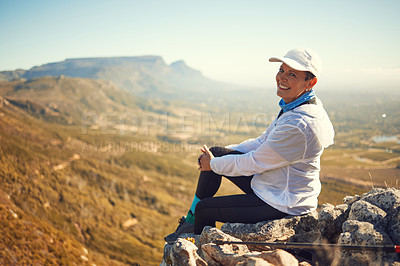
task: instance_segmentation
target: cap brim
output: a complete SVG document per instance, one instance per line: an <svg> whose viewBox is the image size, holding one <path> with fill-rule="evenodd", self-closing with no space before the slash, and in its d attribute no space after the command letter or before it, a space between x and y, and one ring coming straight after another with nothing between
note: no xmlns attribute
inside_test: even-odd
<svg viewBox="0 0 400 266"><path fill-rule="evenodd" d="M292 59L288 58L284 58L272 57L268 59L270 60L268 61L273 62L280 62L284 63L290 67L296 70L303 71L308 71L310 70L304 67L304 66L300 64L296 61Z"/></svg>

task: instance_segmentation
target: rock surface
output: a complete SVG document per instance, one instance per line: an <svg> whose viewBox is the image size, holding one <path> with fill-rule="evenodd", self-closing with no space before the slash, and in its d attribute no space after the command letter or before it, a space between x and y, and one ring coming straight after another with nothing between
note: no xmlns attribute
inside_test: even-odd
<svg viewBox="0 0 400 266"><path fill-rule="evenodd" d="M353 245L400 245L400 191L393 188L384 189L376 188L362 195L348 196L344 198L344 204L334 206L330 204L324 204L320 210L301 216L288 216L282 219L261 222L254 224L226 223L219 229L206 226L200 236L188 234L183 235L174 243L165 245L162 265L315 265L400 265L400 255L395 253L364 251L333 250L329 249L322 250L274 249L261 245L248 245L230 244L218 245L214 243L216 240L231 241L284 242L321 243Z"/></svg>

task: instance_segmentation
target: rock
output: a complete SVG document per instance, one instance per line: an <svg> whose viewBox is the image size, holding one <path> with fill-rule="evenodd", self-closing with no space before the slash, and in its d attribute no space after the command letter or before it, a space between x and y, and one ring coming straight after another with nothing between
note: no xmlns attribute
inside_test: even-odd
<svg viewBox="0 0 400 266"><path fill-rule="evenodd" d="M392 188L385 189L381 188L375 188L369 192L362 195L361 199L370 203L376 206L377 206L386 212L388 212L391 210L395 209L400 206L400 194L398 189Z"/></svg>
<svg viewBox="0 0 400 266"><path fill-rule="evenodd" d="M198 255L196 251L198 250L197 246L192 242L188 240L180 238L172 245L172 250L170 258L173 265L207 265L207 263Z"/></svg>
<svg viewBox="0 0 400 266"><path fill-rule="evenodd" d="M345 204L349 204L349 205L360 199L360 196L359 195L356 195L352 196L346 196L343 200L343 201Z"/></svg>
<svg viewBox="0 0 400 266"><path fill-rule="evenodd" d="M365 222L353 220L347 220L343 225L343 233L340 234L338 242L339 244L356 245L393 245L393 243L388 235L383 231L379 231L375 229L374 225L368 222Z"/></svg>
<svg viewBox="0 0 400 266"><path fill-rule="evenodd" d="M333 243L337 241L338 236L342 231L342 225L348 217L349 213L349 205L345 204L339 205L335 207L331 204L324 204L321 209L318 213L318 229L320 233L321 240L325 240Z"/></svg>
<svg viewBox="0 0 400 266"><path fill-rule="evenodd" d="M165 243L163 253L163 260L161 264L162 265L171 265L172 263L171 255L172 251L172 245L171 245L167 243Z"/></svg>
<svg viewBox="0 0 400 266"><path fill-rule="evenodd" d="M390 237L394 243L399 244L400 244L400 207L399 207L394 210L390 212L390 214L388 224L388 229L387 231Z"/></svg>
<svg viewBox="0 0 400 266"><path fill-rule="evenodd" d="M14 217L16 220L18 217L18 216L16 212L14 212L11 208L9 211L13 218Z"/></svg>
<svg viewBox="0 0 400 266"><path fill-rule="evenodd" d="M315 265L400 265L400 256L395 253L364 251L333 250L329 248L320 250L306 250L293 249L289 252L281 249L272 249L265 245L242 245L238 244L230 245L216 245L214 240L233 241L293 242L314 243L333 243L351 245L389 245L400 244L400 191L393 188L386 189L376 188L362 195L348 196L344 198L345 204L334 206L330 204L324 204L319 211L299 216L288 216L282 219L261 222L254 224L226 223L220 229L209 227L205 227L201 235L186 234L181 236L173 245L166 244L164 248L164 259L161 265L300 265L304 266Z"/></svg>
<svg viewBox="0 0 400 266"><path fill-rule="evenodd" d="M376 227L383 229L385 229L387 224L387 220L385 218L387 213L380 208L368 202L363 200L360 200L352 204L348 219L351 220L363 221L368 222L372 224Z"/></svg>
<svg viewBox="0 0 400 266"><path fill-rule="evenodd" d="M203 245L202 246L203 253L207 253L207 263L211 263L213 264L218 263L217 265L221 264L224 265L236 265L240 262L244 261L243 257L233 252L233 248L229 247L232 245L217 245L212 243L208 243ZM211 261L208 259L211 258Z"/></svg>
<svg viewBox="0 0 400 266"><path fill-rule="evenodd" d="M248 246L244 245L231 244L219 245L213 244L217 240L228 241L232 241L236 242L241 240L224 233L221 230L207 226L203 230L200 238L201 248L203 252L207 254L206 258L208 262L212 263L217 262L224 265L234 265L243 260L239 256L249 252ZM208 260L209 256L212 260Z"/></svg>
<svg viewBox="0 0 400 266"><path fill-rule="evenodd" d="M215 260L215 259L210 256L209 256L207 252L203 252L202 251L201 256L206 262L209 266L217 266L221 265L220 263Z"/></svg>
<svg viewBox="0 0 400 266"><path fill-rule="evenodd" d="M229 248L230 245L224 245L218 246L214 244L210 243L202 246L203 251L210 257L214 260L211 261L214 263L216 262L223 265L282 265L298 265L298 260L290 253L280 249L269 251L257 252L253 252L241 254L241 252L233 249Z"/></svg>
<svg viewBox="0 0 400 266"><path fill-rule="evenodd" d="M122 227L124 230L128 230L130 228L134 226L138 223L138 220L135 218L131 218L125 221L124 222L122 225Z"/></svg>
<svg viewBox="0 0 400 266"><path fill-rule="evenodd" d="M195 247L185 242L181 243L179 247L185 248L194 249L198 251L200 244L200 237L199 235L189 234L182 234L180 238L176 241L180 240L184 240L188 242L191 242ZM176 242L172 244L165 243L164 247L163 262L165 265L169 265L173 264L173 261L177 261L174 259L174 255L177 251L177 247L175 246ZM192 252L191 250L189 253Z"/></svg>
<svg viewBox="0 0 400 266"><path fill-rule="evenodd" d="M311 266L311 264L305 261L301 262L297 265L302 266Z"/></svg>
<svg viewBox="0 0 400 266"><path fill-rule="evenodd" d="M263 251L259 257L262 258L268 262L273 265L277 265L281 266L288 265L298 265L298 260L291 254L283 250L280 249L269 251Z"/></svg>
<svg viewBox="0 0 400 266"><path fill-rule="evenodd" d="M364 245L368 246L373 245L393 245L393 243L388 235L384 232L375 230L374 225L368 222L365 222L353 220L347 220L343 225L343 233L339 237L338 243L348 245ZM367 251L361 252L341 251L342 262L346 265L368 265L387 264L391 261L395 261L396 257L396 254L392 253L375 252Z"/></svg>
<svg viewBox="0 0 400 266"><path fill-rule="evenodd" d="M298 260L290 253L280 249L275 250L259 252L253 252L240 255L235 253L224 254L222 253L214 254L210 254L208 250L206 254L209 254L219 263L223 265L282 265L280 266L289 265L298 265ZM206 249L212 248L212 245L207 244L203 246L205 250Z"/></svg>
<svg viewBox="0 0 400 266"><path fill-rule="evenodd" d="M248 266L272 266L274 265L260 258L249 258L245 260L240 262L237 264L235 265Z"/></svg>
<svg viewBox="0 0 400 266"><path fill-rule="evenodd" d="M280 219L262 222L253 224L226 223L220 227L222 231L228 234L243 240L244 241L257 241L272 242L277 240L284 241L295 241L299 242L304 241L314 241L319 238L319 232L315 230L318 224L318 212L312 212L308 214L300 216L290 216Z"/></svg>
<svg viewBox="0 0 400 266"><path fill-rule="evenodd" d="M273 264L269 263L261 258L257 258L257 257L254 258L250 257L252 258L247 258L247 259L240 262L235 265L244 266L273 266Z"/></svg>
<svg viewBox="0 0 400 266"><path fill-rule="evenodd" d="M241 242L241 240L231 235L227 234L220 230L216 228L210 226L206 226L203 230L200 237L200 243L202 244L215 242L216 240L227 241L232 241L236 242L237 241ZM232 245L236 251L243 253L245 253L249 251L246 245Z"/></svg>

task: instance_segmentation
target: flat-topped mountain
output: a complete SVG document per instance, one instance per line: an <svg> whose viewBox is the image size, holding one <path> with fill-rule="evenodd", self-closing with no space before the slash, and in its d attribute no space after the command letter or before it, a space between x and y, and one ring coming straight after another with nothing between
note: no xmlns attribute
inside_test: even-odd
<svg viewBox="0 0 400 266"><path fill-rule="evenodd" d="M235 87L234 85L230 85L212 80L204 76L201 72L190 67L183 61L174 62L169 65L159 56L137 56L133 57L86 58L67 59L60 62L50 63L34 67L28 70L24 70L6 71L0 72L0 80L9 81L22 78L29 79L47 76L62 76L95 79L112 81L118 87L126 90L140 96L173 99L194 99L194 95L199 95Z"/></svg>

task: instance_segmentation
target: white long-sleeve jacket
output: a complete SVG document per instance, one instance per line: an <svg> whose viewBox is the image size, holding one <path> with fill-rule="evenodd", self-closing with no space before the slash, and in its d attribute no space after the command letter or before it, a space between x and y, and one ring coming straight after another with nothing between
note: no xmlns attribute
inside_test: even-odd
<svg viewBox="0 0 400 266"><path fill-rule="evenodd" d="M318 202L317 198L321 190L321 184L319 179L320 163L320 158L325 148L333 144L334 132L332 124L319 99L317 99L316 104L305 104L286 112L273 122L262 135L257 138L248 140L236 145L231 145L227 147L243 152L243 155L228 155L220 157L216 157L211 160L211 169L216 173L227 176L249 176L254 175L250 184L256 195L271 206L283 212L293 215L304 214L316 209Z"/></svg>

